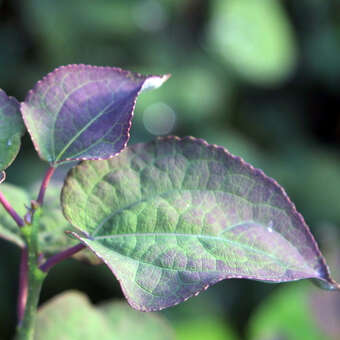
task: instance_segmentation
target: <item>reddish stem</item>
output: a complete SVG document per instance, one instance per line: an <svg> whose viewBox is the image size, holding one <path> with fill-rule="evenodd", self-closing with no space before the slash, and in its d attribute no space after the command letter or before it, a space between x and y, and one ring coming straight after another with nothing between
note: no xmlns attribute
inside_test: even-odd
<svg viewBox="0 0 340 340"><path fill-rule="evenodd" d="M19 322L19 325L23 318L25 310L27 300L28 292L28 250L26 246L22 249L20 266L19 279L19 292L17 306L18 324Z"/></svg>
<svg viewBox="0 0 340 340"><path fill-rule="evenodd" d="M85 247L86 246L81 243L77 245L67 249L53 256L46 260L47 261L38 268L44 272L48 272L51 268L60 262L70 257L81 250L85 248Z"/></svg>
<svg viewBox="0 0 340 340"><path fill-rule="evenodd" d="M49 183L51 178L54 173L55 169L54 167L50 167L47 171L41 185L39 193L37 200L37 202L41 205L43 204L44 196Z"/></svg>
<svg viewBox="0 0 340 340"><path fill-rule="evenodd" d="M14 219L18 226L22 227L25 224L23 220L13 208L10 203L9 203L1 191L0 193L0 202L5 209L11 216Z"/></svg>

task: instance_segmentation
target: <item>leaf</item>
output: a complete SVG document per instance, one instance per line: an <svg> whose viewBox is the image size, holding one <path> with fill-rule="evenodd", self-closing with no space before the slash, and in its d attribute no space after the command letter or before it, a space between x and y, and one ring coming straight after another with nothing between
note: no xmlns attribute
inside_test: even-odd
<svg viewBox="0 0 340 340"><path fill-rule="evenodd" d="M228 1L220 0L214 2L211 23L208 35L211 49L216 51L226 63L232 67L243 78L253 83L264 85L270 85L279 83L285 80L291 75L295 68L297 60L297 54L294 33L288 18L278 0L230 0Z"/></svg>
<svg viewBox="0 0 340 340"><path fill-rule="evenodd" d="M73 160L90 159L106 159L112 157L121 151L126 145L129 138L129 132L135 103L138 95L141 91L159 87L170 75L160 76L145 76L116 68L85 65L69 65L58 68L38 82L34 89L30 91L21 108L25 123L34 143L35 147L41 158L47 161L53 166Z"/></svg>
<svg viewBox="0 0 340 340"><path fill-rule="evenodd" d="M328 269L315 241L302 217L281 187L274 180L224 149L190 137L182 139L174 138L163 139L147 144L139 144L131 147L113 159L99 162L91 161L81 163L68 174L62 193L62 203L64 215L79 232L73 234L101 258L117 277L130 304L135 308L146 311L157 310L178 304L220 280L230 278L245 278L270 282L283 282L312 277L330 289L339 289L338 285L331 279Z"/></svg>
<svg viewBox="0 0 340 340"><path fill-rule="evenodd" d="M91 340L95 339L108 340L127 340L131 339L150 340L174 340L172 331L164 320L158 316L154 315L136 312L122 303L113 302L97 308L91 305L86 295L73 291L69 291L54 298L39 309L37 321L35 340L46 339L52 340L56 339L71 340Z"/></svg>
<svg viewBox="0 0 340 340"><path fill-rule="evenodd" d="M60 206L60 199L61 183L51 181L46 191L44 200L43 213L40 219L39 232L39 249L46 255L52 255L76 244L77 242L65 235L65 230L72 230L72 227L68 221L63 216ZM38 183L30 189L31 197L35 197L39 185Z"/></svg>
<svg viewBox="0 0 340 340"><path fill-rule="evenodd" d="M24 190L11 184L5 183L1 185L1 191L12 206L20 216L24 216L27 211L25 205L30 203L30 197L28 193ZM20 247L24 247L25 243L20 234L19 228L12 218L7 212L1 204L0 206L0 237L5 239L19 246Z"/></svg>
<svg viewBox="0 0 340 340"><path fill-rule="evenodd" d="M202 340L238 340L238 337L232 328L230 322L226 320L225 311L226 311L225 304L216 290L212 290L207 293L202 294L195 299L192 299L183 304L168 309L162 312L169 320L175 331L177 340L185 340L189 339Z"/></svg>
<svg viewBox="0 0 340 340"><path fill-rule="evenodd" d="M119 339L111 330L109 325L102 316L102 314L92 307L87 297L83 294L76 292L67 292L54 298L39 309L37 318L35 340L57 340L61 339L66 340L90 340L97 339L106 340L113 339L111 340Z"/></svg>
<svg viewBox="0 0 340 340"><path fill-rule="evenodd" d="M174 340L174 333L165 320L157 314L153 313L142 313L134 310L124 302L113 302L107 303L99 307L98 309L109 322L116 335L118 335L119 339L130 340L140 339L153 340Z"/></svg>
<svg viewBox="0 0 340 340"><path fill-rule="evenodd" d="M2 183L6 178L6 173L4 171L0 171L0 183Z"/></svg>
<svg viewBox="0 0 340 340"><path fill-rule="evenodd" d="M19 151L21 143L21 138L24 133L25 129L20 113L19 108L19 104L17 100L13 97L8 97L4 91L0 89L0 171L5 169L13 162L17 155Z"/></svg>
<svg viewBox="0 0 340 340"><path fill-rule="evenodd" d="M60 205L60 199L61 183L51 181L45 194L43 212L40 220L39 231L39 248L46 256L53 255L70 247L79 243L78 241L66 236L65 231L75 230L65 218L62 213ZM94 264L100 263L95 255L86 249L85 249L80 252L73 255L73 258L81 260ZM32 197L35 197L39 185L34 185L30 191Z"/></svg>
<svg viewBox="0 0 340 340"><path fill-rule="evenodd" d="M249 334L248 338L252 340L275 340L279 339L296 340L326 340L331 339L317 327L310 310L308 299L309 287L305 285L296 284L289 287L280 288L271 295L268 299L263 302L255 312L250 320L249 328L248 332ZM328 296L333 296L330 292Z"/></svg>
<svg viewBox="0 0 340 340"><path fill-rule="evenodd" d="M58 186L53 182L51 182L46 193L43 214L40 221L39 232L39 247L42 252L47 255L51 255L77 243L75 240L73 240L65 235L65 230L72 230L72 227L64 217L61 211L59 202L60 186ZM36 195L36 190L34 190L26 191L12 184L5 183L1 185L1 190L10 203L20 216L24 216L27 212L26 206L29 206L31 199ZM0 206L0 236L22 247L24 246L24 242L21 237L19 228L1 205ZM37 185L32 186L36 189Z"/></svg>

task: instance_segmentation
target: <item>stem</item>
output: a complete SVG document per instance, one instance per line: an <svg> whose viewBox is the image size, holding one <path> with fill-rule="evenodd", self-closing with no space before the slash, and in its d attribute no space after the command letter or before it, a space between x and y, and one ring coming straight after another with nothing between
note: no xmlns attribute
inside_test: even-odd
<svg viewBox="0 0 340 340"><path fill-rule="evenodd" d="M19 292L17 310L18 319L18 323L20 324L23 318L27 300L28 290L28 250L26 246L22 250L20 266L19 279Z"/></svg>
<svg viewBox="0 0 340 340"><path fill-rule="evenodd" d="M39 193L37 200L37 202L41 205L43 204L44 196L48 185L52 176L53 175L56 168L52 167L50 167L47 171L41 185Z"/></svg>
<svg viewBox="0 0 340 340"><path fill-rule="evenodd" d="M21 227L25 224L23 220L18 214L7 200L3 194L4 193L0 192L0 202L4 208L14 220L19 227Z"/></svg>
<svg viewBox="0 0 340 340"><path fill-rule="evenodd" d="M39 267L41 271L46 272L47 272L54 266L60 262L70 257L81 250L85 248L85 247L86 246L81 243L77 245L67 249L51 257L44 263Z"/></svg>
<svg viewBox="0 0 340 340"><path fill-rule="evenodd" d="M34 334L35 322L41 287L46 276L47 275L38 268L38 259L39 255L38 248L38 229L41 212L41 208L37 207L33 214L32 224L28 224L21 228L22 234L26 241L28 253L27 260L27 281L28 285L27 290L27 300L22 320L18 324L16 340L33 340ZM23 278L23 284L25 284L25 278ZM23 263L22 268L26 267ZM22 300L18 302L21 304Z"/></svg>

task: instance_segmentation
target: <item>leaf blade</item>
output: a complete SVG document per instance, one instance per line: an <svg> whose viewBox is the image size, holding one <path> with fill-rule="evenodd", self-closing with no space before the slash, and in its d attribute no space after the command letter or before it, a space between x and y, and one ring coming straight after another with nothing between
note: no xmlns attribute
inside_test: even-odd
<svg viewBox="0 0 340 340"><path fill-rule="evenodd" d="M131 305L140 310L157 310L179 303L220 280L228 278L246 278L274 282L294 281L304 278L314 278L324 281L329 288L337 288L329 275L328 269L313 237L303 219L282 188L262 172L229 153L224 149L193 138L167 138L152 143L135 145L113 159L102 162L83 162L70 172L62 192L62 203L65 216L80 232L76 237L96 253L109 267L120 281L123 290Z"/></svg>
<svg viewBox="0 0 340 340"><path fill-rule="evenodd" d="M0 171L4 170L13 162L17 155L19 151L21 144L21 138L25 130L25 127L22 120L19 108L19 102L13 97L8 97L6 93L0 88Z"/></svg>
<svg viewBox="0 0 340 340"><path fill-rule="evenodd" d="M38 82L34 89L30 91L25 101L21 106L23 117L36 149L41 158L47 161L53 166L73 160L92 159L107 159L120 152L127 145L132 116L138 94L147 88L156 88L169 78L166 76L145 76L118 68L83 65L69 65L60 67L55 70Z"/></svg>

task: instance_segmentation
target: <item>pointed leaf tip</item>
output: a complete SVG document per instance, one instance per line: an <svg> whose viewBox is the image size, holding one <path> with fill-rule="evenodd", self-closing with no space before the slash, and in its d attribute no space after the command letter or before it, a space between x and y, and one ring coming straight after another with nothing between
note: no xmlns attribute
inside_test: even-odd
<svg viewBox="0 0 340 340"><path fill-rule="evenodd" d="M0 89L0 171L5 170L13 162L17 155L19 151L21 144L21 138L24 133L25 129L20 112L19 108L19 104L17 100L13 97L9 97L4 91Z"/></svg>
<svg viewBox="0 0 340 340"><path fill-rule="evenodd" d="M31 90L21 108L25 123L40 157L54 166L69 161L91 159L108 159L119 153L126 145L129 138L129 132L134 109L137 97L142 90L159 87L168 79L168 75L160 76L147 75L146 76L117 68L85 65L70 65L57 68L37 83L33 90Z"/></svg>
<svg viewBox="0 0 340 340"><path fill-rule="evenodd" d="M323 257L305 221L278 183L242 160L222 148L191 137L184 138L168 137L150 143L133 145L114 158L100 162L84 161L69 173L62 192L63 215L81 232L73 234L103 260L120 281L124 293L132 307L146 311L157 310L178 304L221 280L229 278L244 278L272 282L283 282L304 279L314 279L331 287L336 287Z"/></svg>

